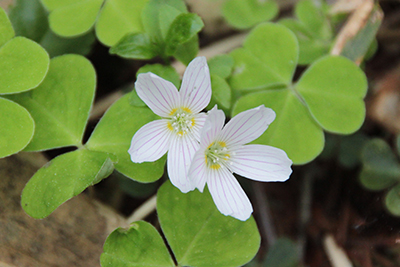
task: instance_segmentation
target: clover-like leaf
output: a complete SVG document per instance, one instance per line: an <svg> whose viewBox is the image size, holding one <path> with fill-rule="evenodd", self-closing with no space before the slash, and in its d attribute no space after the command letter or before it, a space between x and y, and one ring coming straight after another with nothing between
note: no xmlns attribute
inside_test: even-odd
<svg viewBox="0 0 400 267"><path fill-rule="evenodd" d="M178 46L187 42L192 38L202 29L204 25L200 17L193 13L182 13L177 16L171 24L168 30L167 34L165 38L166 46L165 51L166 55L173 55L178 47Z"/></svg>
<svg viewBox="0 0 400 267"><path fill-rule="evenodd" d="M259 137L254 143L269 145L283 149L291 160L296 164L303 164L312 160L321 153L324 146L324 135L322 129L313 119L306 108L299 100L293 91L286 89L270 90L249 94L239 99L236 103L233 109L232 116L248 109L256 107L262 104L274 110L276 114L276 119L271 124L264 134Z"/></svg>
<svg viewBox="0 0 400 267"><path fill-rule="evenodd" d="M136 131L149 122L158 118L148 107L135 107L130 104L130 100L131 94L127 94L120 99L110 107L97 125L89 140L85 146L89 149L95 151L100 151L109 153L115 165L116 170L133 179L142 182L152 182L159 179L162 175L164 171L164 167L166 158L164 157L157 161L153 162L147 162L139 164L132 162L128 153L132 138Z"/></svg>
<svg viewBox="0 0 400 267"><path fill-rule="evenodd" d="M370 190L381 190L387 188L400 181L400 165L396 157L389 146L384 140L380 139L372 139L366 143L362 151L361 158L362 156L363 167L359 177L362 185Z"/></svg>
<svg viewBox="0 0 400 267"><path fill-rule="evenodd" d="M257 252L260 244L260 237L254 219L251 218L244 222L231 217L222 215L217 209L207 189L202 193L195 191L183 194L167 180L159 190L157 196L157 211L162 230L174 254L179 266L197 266L202 267L221 266L242 266L253 258Z"/></svg>
<svg viewBox="0 0 400 267"><path fill-rule="evenodd" d="M387 194L385 198L385 203L386 207L390 213L396 216L400 216L400 184L398 184L390 190Z"/></svg>
<svg viewBox="0 0 400 267"><path fill-rule="evenodd" d="M32 141L26 149L28 151L35 151L67 146L80 146L94 97L96 82L96 76L94 68L86 58L76 55L64 55L51 60L49 72L42 84L33 91L11 96L9 97L19 103L30 111L36 123L36 127L35 134Z"/></svg>
<svg viewBox="0 0 400 267"><path fill-rule="evenodd" d="M136 74L151 72L157 75L162 78L171 82L175 85L176 88L180 88L180 79L179 75L176 70L176 69L171 66L167 66L159 64L147 64L139 69Z"/></svg>
<svg viewBox="0 0 400 267"><path fill-rule="evenodd" d="M60 155L38 170L26 185L22 193L21 204L26 213L33 217L38 219L47 217L50 214L59 206L66 201L80 193L89 186L95 184L112 173L113 169L113 164L106 153L95 152L84 149L80 149L75 151Z"/></svg>
<svg viewBox="0 0 400 267"><path fill-rule="evenodd" d="M129 33L138 33L143 32L143 28L141 20L141 12L148 0L107 0L104 5L99 15L96 25L96 35L102 43L108 46L113 46L124 36Z"/></svg>
<svg viewBox="0 0 400 267"><path fill-rule="evenodd" d="M7 15L4 10L0 7L0 47L2 46L12 38L13 38L15 34L11 23L7 16Z"/></svg>
<svg viewBox="0 0 400 267"><path fill-rule="evenodd" d="M104 251L101 257L101 267L140 267L147 266L170 267L174 267L175 265L162 238L155 228L149 223L142 221L139 221L132 223L130 229L125 229L119 228L113 231L108 237L104 245Z"/></svg>
<svg viewBox="0 0 400 267"><path fill-rule="evenodd" d="M33 136L35 127L34 122L31 116L27 110L21 106L7 99L0 98L0 112L1 116L0 121L0 158L5 157L18 152L25 148L31 140Z"/></svg>
<svg viewBox="0 0 400 267"><path fill-rule="evenodd" d="M212 93L212 97L207 109L210 109L216 104L225 111L229 110L231 106L231 100L232 96L231 93L231 89L228 83L224 79L217 75L211 75Z"/></svg>
<svg viewBox="0 0 400 267"><path fill-rule="evenodd" d="M361 127L365 117L365 105L363 100L367 91L367 80L365 74L351 61L343 57L333 56L327 56L315 62L302 76L295 87L304 99L313 116L316 120L325 130L337 133L347 134L352 133Z"/></svg>
<svg viewBox="0 0 400 267"><path fill-rule="evenodd" d="M258 0L229 0L224 3L222 10L222 13L227 22L233 26L239 29L246 29L256 25L257 24L269 20L273 19L277 14L279 10L278 4L273 0L266 0L262 1Z"/></svg>
<svg viewBox="0 0 400 267"><path fill-rule="evenodd" d="M215 75L217 75L224 79L229 77L231 74L233 68L234 62L233 58L230 55L222 54L214 57L208 60L208 67L209 65L210 74Z"/></svg>
<svg viewBox="0 0 400 267"><path fill-rule="evenodd" d="M159 48L150 40L149 36L145 33L132 33L125 36L110 49L110 54L116 54L120 56L125 58L138 59L151 59L156 56L159 52Z"/></svg>
<svg viewBox="0 0 400 267"><path fill-rule="evenodd" d="M49 57L46 51L38 44L24 37L15 37L3 45L0 49L0 94L10 94L30 90L38 86L43 80L49 68Z"/></svg>
<svg viewBox="0 0 400 267"><path fill-rule="evenodd" d="M85 0L81 1L73 0L66 0L62 1L58 0L41 0L50 11L49 19L49 23L52 30L59 35L69 37L83 34L89 31L93 26L96 20L99 11L102 5L104 0Z"/></svg>
<svg viewBox="0 0 400 267"><path fill-rule="evenodd" d="M258 89L278 85L286 85L290 83L297 64L298 54L298 43L294 34L288 29L281 25L269 23L263 23L254 28L247 37L242 48L234 50L231 54L235 62L233 72L229 82L233 89L242 90Z"/></svg>

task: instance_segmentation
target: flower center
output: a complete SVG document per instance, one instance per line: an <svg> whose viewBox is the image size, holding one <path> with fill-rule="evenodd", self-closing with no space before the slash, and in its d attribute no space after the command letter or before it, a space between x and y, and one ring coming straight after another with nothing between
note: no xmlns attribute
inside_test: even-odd
<svg viewBox="0 0 400 267"><path fill-rule="evenodd" d="M227 148L226 149L226 144L223 142L215 141L217 142L214 142L206 149L205 154L205 158L207 166L212 169L218 169L222 166L220 165L226 164L226 161L230 159L230 154Z"/></svg>
<svg viewBox="0 0 400 267"><path fill-rule="evenodd" d="M186 108L180 108L178 109L173 109L171 113L169 114L171 115L170 120L168 124L169 129L174 131L178 136L182 136L189 133L195 124L194 116L193 115L190 109Z"/></svg>

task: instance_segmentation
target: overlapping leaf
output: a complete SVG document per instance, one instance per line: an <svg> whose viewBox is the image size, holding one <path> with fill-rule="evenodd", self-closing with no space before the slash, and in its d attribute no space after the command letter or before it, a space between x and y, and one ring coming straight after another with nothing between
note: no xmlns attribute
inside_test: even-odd
<svg viewBox="0 0 400 267"><path fill-rule="evenodd" d="M250 108L263 104L275 110L277 117L268 130L260 137L259 142L284 149L296 165L308 162L315 158L322 150L324 142L323 129L337 133L348 134L357 130L364 121L365 113L365 105L363 101L367 88L367 83L364 73L352 62L342 57L327 56L314 63L303 74L297 83L292 84L292 77L297 63L298 51L297 41L294 35L284 26L271 24L261 24L254 29L245 40L244 47L234 50L231 54L235 61L234 71L229 81L233 89L242 93L257 90L262 91L244 96L237 101L233 110L233 115Z"/></svg>

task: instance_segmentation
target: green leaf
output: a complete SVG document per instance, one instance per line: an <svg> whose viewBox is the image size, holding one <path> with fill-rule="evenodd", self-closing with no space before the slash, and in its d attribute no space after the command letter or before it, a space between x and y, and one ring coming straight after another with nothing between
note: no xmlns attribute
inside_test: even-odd
<svg viewBox="0 0 400 267"><path fill-rule="evenodd" d="M302 0L297 3L295 9L295 13L297 17L308 29L310 33L315 34L313 35L318 36L322 39L330 39L333 34L328 20L324 12L324 6L327 4L320 0Z"/></svg>
<svg viewBox="0 0 400 267"><path fill-rule="evenodd" d="M363 100L367 91L367 80L365 75L362 70L351 61L343 57L333 56L327 56L315 62L302 76L295 87L306 102L313 116L316 120L325 130L337 133L347 134L352 133L359 129L364 121L365 115L365 105Z"/></svg>
<svg viewBox="0 0 400 267"><path fill-rule="evenodd" d="M339 154L338 159L340 164L348 168L353 168L361 163L361 153L364 146L369 139L366 135L361 132L358 132L349 136L345 136L341 137L340 141Z"/></svg>
<svg viewBox="0 0 400 267"><path fill-rule="evenodd" d="M194 37L189 40L189 41L178 46L173 56L184 64L187 65L197 56L199 49L199 44L198 37L196 34Z"/></svg>
<svg viewBox="0 0 400 267"><path fill-rule="evenodd" d="M209 60L208 59L208 64L210 72L210 74L219 76L222 78L228 78L231 74L233 68L234 62L232 56L224 54L222 54L214 57Z"/></svg>
<svg viewBox="0 0 400 267"><path fill-rule="evenodd" d="M9 10L10 19L14 27L16 35L26 37L40 43L40 41L43 36L48 29L48 20L46 11L42 5L39 0L17 0L14 6Z"/></svg>
<svg viewBox="0 0 400 267"><path fill-rule="evenodd" d="M400 216L400 184L390 190L387 194L385 198L385 203L386 207L390 213L396 216Z"/></svg>
<svg viewBox="0 0 400 267"><path fill-rule="evenodd" d="M110 49L110 54L116 54L120 56L125 58L138 59L151 59L156 56L157 56L159 48L153 43L152 43L147 34L143 33L133 33L127 35L120 40L117 44Z"/></svg>
<svg viewBox="0 0 400 267"><path fill-rule="evenodd" d="M262 1L258 0L229 0L225 2L222 8L222 13L227 22L233 26L239 29L247 29L254 26L259 23L273 19L278 13L279 9L278 4L273 0L266 0Z"/></svg>
<svg viewBox="0 0 400 267"><path fill-rule="evenodd" d="M125 229L119 228L113 231L108 237L104 245L104 252L101 256L101 267L141 267L146 266L169 267L174 267L175 265L162 238L155 228L149 223L142 221L139 221L132 223L130 229Z"/></svg>
<svg viewBox="0 0 400 267"><path fill-rule="evenodd" d="M297 64L298 54L298 43L294 34L288 29L282 25L269 23L265 23L259 25L250 32L245 41L242 48L234 50L231 54L235 62L233 73L229 81L232 88L238 90L258 89L278 85L285 85L290 84Z"/></svg>
<svg viewBox="0 0 400 267"><path fill-rule="evenodd" d="M231 104L231 89L227 82L222 78L220 76L211 74L212 93L212 97L207 109L210 109L216 104L221 108L226 111L230 110Z"/></svg>
<svg viewBox="0 0 400 267"><path fill-rule="evenodd" d="M297 246L293 241L288 238L279 238L269 249L265 260L262 266L267 267L298 267L298 250Z"/></svg>
<svg viewBox="0 0 400 267"><path fill-rule="evenodd" d="M362 157L363 166L362 170L360 174L360 180L363 186L370 190L381 190L387 188L391 186L395 183L400 181L400 165L396 157L389 146L384 140L375 138L367 142L362 151L361 157Z"/></svg>
<svg viewBox="0 0 400 267"><path fill-rule="evenodd" d="M217 209L207 189L202 193L196 190L185 194L182 193L167 180L159 190L157 196L157 207L158 215L161 227L180 267L181 266L202 266L206 267L217 266L221 267L228 266L240 266L251 260L257 252L260 244L260 237L253 217L244 222L231 217L222 215Z"/></svg>
<svg viewBox="0 0 400 267"><path fill-rule="evenodd" d="M175 85L176 88L180 88L180 79L179 75L175 69L171 66L167 66L159 64L147 64L139 69L136 74L151 72L157 75L162 78L171 82Z"/></svg>
<svg viewBox="0 0 400 267"><path fill-rule="evenodd" d="M51 12L49 16L49 21L51 29L57 34L62 36L69 37L83 34L89 31L93 26L98 15L100 9L103 3L103 0L84 0L78 1L72 0L66 1L64 0L61 6L51 4ZM55 2L53 1L47 1L50 2Z"/></svg>
<svg viewBox="0 0 400 267"><path fill-rule="evenodd" d="M41 46L34 42L23 37L15 37L9 41L0 48L0 94L8 94L26 91L35 88L42 82L49 68L49 57L45 50Z"/></svg>
<svg viewBox="0 0 400 267"><path fill-rule="evenodd" d="M289 18L280 20L279 23L290 29L296 36L298 40L299 44L299 65L306 65L311 63L317 59L323 56L328 54L332 41L331 39L327 40L323 39L319 36L315 36L315 32L311 32L301 21Z"/></svg>
<svg viewBox="0 0 400 267"><path fill-rule="evenodd" d="M129 100L131 96L127 94L111 106L97 125L89 140L85 146L90 150L111 153L110 157L114 160L116 170L129 177L137 181L144 182L152 182L159 179L162 175L164 171L165 157L163 157L159 160L154 162L147 162L139 164L131 162L128 152L132 138L136 131L149 122L158 118L151 110L145 107L135 107L131 105Z"/></svg>
<svg viewBox="0 0 400 267"><path fill-rule="evenodd" d="M168 31L165 39L166 45L165 51L166 55L170 55L174 54L178 46L189 41L192 38L202 29L204 25L201 19L198 15L191 13L183 13L178 15L172 23Z"/></svg>
<svg viewBox="0 0 400 267"><path fill-rule="evenodd" d="M42 4L46 7L47 10L51 11L55 9L71 5L81 2L81 0L41 0Z"/></svg>
<svg viewBox="0 0 400 267"><path fill-rule="evenodd" d="M158 43L163 43L171 24L178 15L184 12L187 12L186 6L182 0L150 0L145 6L142 12L142 21L145 32L149 35L152 40Z"/></svg>
<svg viewBox="0 0 400 267"><path fill-rule="evenodd" d="M8 17L3 8L0 7L0 47L4 45L7 42L14 37L15 34L14 31L13 27Z"/></svg>
<svg viewBox="0 0 400 267"><path fill-rule="evenodd" d="M31 140L33 136L35 127L34 122L31 116L27 110L19 105L9 100L0 97L0 112L1 116L0 121L0 158L5 157L18 152L25 148Z"/></svg>
<svg viewBox="0 0 400 267"><path fill-rule="evenodd" d="M99 15L96 25L96 35L101 42L107 46L113 46L124 36L129 33L138 33L143 32L143 28L141 20L141 13L148 0L107 0Z"/></svg>
<svg viewBox="0 0 400 267"><path fill-rule="evenodd" d="M55 34L50 30L48 30L43 37L40 42L40 43L46 50L52 58L58 56L71 53L77 54L86 55L91 51L92 46L96 39L93 32L89 32L83 35L73 38L64 38L59 36Z"/></svg>
<svg viewBox="0 0 400 267"><path fill-rule="evenodd" d="M10 98L19 103L30 111L36 123L36 127L35 134L31 142L25 150L30 151L35 151L67 146L80 146L94 97L96 82L96 76L94 68L86 58L76 55L64 55L51 60L49 72L42 84L39 87L32 91L17 95L10 96Z"/></svg>
<svg viewBox="0 0 400 267"><path fill-rule="evenodd" d="M113 166L111 161L106 153L94 152L83 149L60 155L38 170L26 185L22 193L21 204L27 214L37 219L45 218L49 215L58 207L66 201L79 194L85 189L111 174Z"/></svg>
<svg viewBox="0 0 400 267"><path fill-rule="evenodd" d="M274 110L276 114L276 119L271 124L264 134L252 143L269 145L283 149L294 164L303 164L312 160L321 153L324 146L324 135L322 129L313 119L310 115L306 107L300 102L295 94L288 89L283 89L279 90L270 90L249 94L238 99L233 109L232 116L248 109L256 107L262 104Z"/></svg>

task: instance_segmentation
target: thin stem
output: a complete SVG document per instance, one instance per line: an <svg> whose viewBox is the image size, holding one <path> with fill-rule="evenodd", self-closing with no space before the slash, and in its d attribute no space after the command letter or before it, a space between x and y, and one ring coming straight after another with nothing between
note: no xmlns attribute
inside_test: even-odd
<svg viewBox="0 0 400 267"><path fill-rule="evenodd" d="M256 204L259 209L258 211L260 216L261 226L260 224L261 235L265 237L268 243L268 246L272 246L275 242L277 238L277 236L272 220L271 213L266 194L263 183L259 183L253 182L252 185L254 192L255 196Z"/></svg>
<svg viewBox="0 0 400 267"><path fill-rule="evenodd" d="M130 215L127 219L127 223L130 224L135 221L141 220L145 218L154 211L155 211L157 202L156 195L153 196L145 202Z"/></svg>

